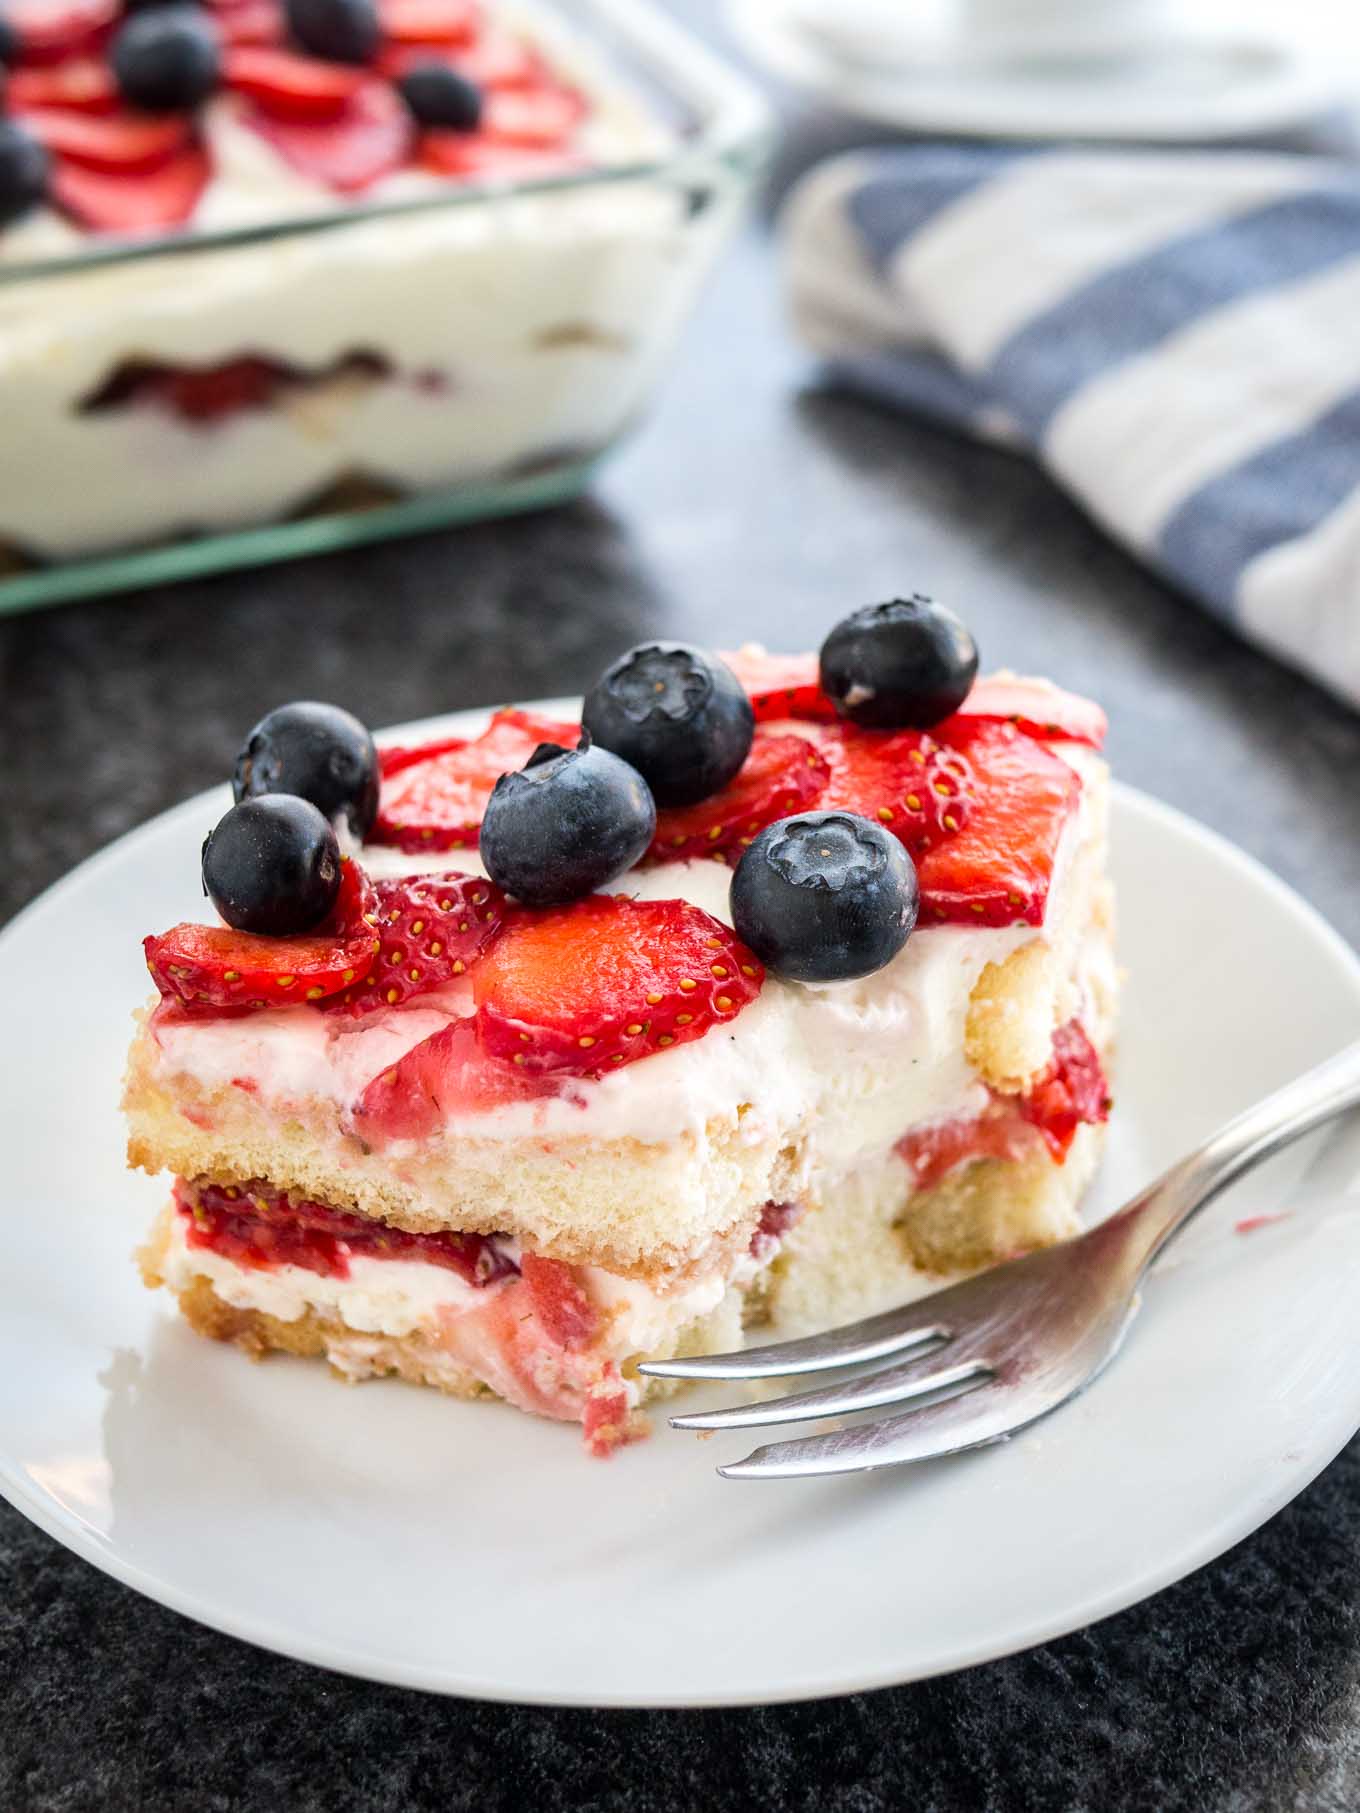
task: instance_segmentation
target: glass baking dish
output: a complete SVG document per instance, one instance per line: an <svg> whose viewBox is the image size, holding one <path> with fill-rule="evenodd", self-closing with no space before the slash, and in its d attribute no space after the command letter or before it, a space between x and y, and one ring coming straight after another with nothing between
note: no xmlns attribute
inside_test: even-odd
<svg viewBox="0 0 1360 1813"><path fill-rule="evenodd" d="M731 228L769 149L769 117L760 95L647 0L555 0L550 12L664 128L663 148L640 161L510 183L491 183L154 242L91 243L77 255L0 266L0 380L7 405L0 431L0 613L240 566L254 565L562 501L579 492L646 405L704 275ZM253 358L328 376L322 393L200 424L157 410L89 407L121 372L149 362L206 366Z"/></svg>

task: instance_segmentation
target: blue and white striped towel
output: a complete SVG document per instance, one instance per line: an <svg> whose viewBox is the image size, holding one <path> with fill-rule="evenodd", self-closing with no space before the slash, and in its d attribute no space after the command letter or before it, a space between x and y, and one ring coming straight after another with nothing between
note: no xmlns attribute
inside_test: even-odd
<svg viewBox="0 0 1360 1813"><path fill-rule="evenodd" d="M1315 157L1235 152L1142 153L928 145L844 156L814 171L792 195L784 216L786 270L797 329L842 380L958 427L1024 446L1120 540L1253 639L1360 705L1360 167Z"/></svg>

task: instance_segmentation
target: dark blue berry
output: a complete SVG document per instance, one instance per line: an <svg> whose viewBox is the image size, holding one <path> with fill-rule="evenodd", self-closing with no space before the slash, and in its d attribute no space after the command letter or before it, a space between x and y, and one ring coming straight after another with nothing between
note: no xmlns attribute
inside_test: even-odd
<svg viewBox="0 0 1360 1813"><path fill-rule="evenodd" d="M821 686L842 716L868 728L930 727L961 706L976 678L979 654L970 632L952 611L926 597L915 595L858 610L838 624L823 643L820 655Z"/></svg>
<svg viewBox="0 0 1360 1813"><path fill-rule="evenodd" d="M743 855L731 883L730 900L734 929L769 969L787 980L821 983L859 978L880 970L903 948L915 925L919 907L919 888L914 864L901 842L883 827L851 812L822 810L780 820L763 830Z"/></svg>
<svg viewBox="0 0 1360 1813"><path fill-rule="evenodd" d="M620 756L644 776L659 806L694 804L721 789L745 763L755 730L751 702L729 667L703 650L682 643L656 642L635 646L607 670L585 700L582 722L596 743Z"/></svg>
<svg viewBox="0 0 1360 1813"><path fill-rule="evenodd" d="M380 41L381 29L375 0L287 0L286 10L289 27L293 36L303 48L325 60L364 65L374 57Z"/></svg>
<svg viewBox="0 0 1360 1813"><path fill-rule="evenodd" d="M276 937L312 931L325 919L335 903L340 877L340 857L335 831L314 805L293 795L273 794L246 800L230 809L205 840L202 852L203 888L226 923L236 929Z"/></svg>
<svg viewBox="0 0 1360 1813"><path fill-rule="evenodd" d="M236 760L232 788L236 801L273 793L293 794L311 802L330 822L343 813L353 835L362 842L371 828L378 808L379 777L377 753L370 733L356 717L337 706L311 701L297 701L275 708L254 726Z"/></svg>
<svg viewBox="0 0 1360 1813"><path fill-rule="evenodd" d="M45 148L23 125L13 120L0 120L0 226L18 218L42 197L46 189L51 160Z"/></svg>
<svg viewBox="0 0 1360 1813"><path fill-rule="evenodd" d="M182 4L142 11L124 22L113 42L109 59L120 90L131 104L149 112L190 111L216 89L220 76L220 43L215 28L197 9Z"/></svg>
<svg viewBox="0 0 1360 1813"><path fill-rule="evenodd" d="M0 9L0 65L8 67L16 61L19 50L19 33L13 22L4 11Z"/></svg>
<svg viewBox="0 0 1360 1813"><path fill-rule="evenodd" d="M447 64L432 61L413 65L399 78L396 84L412 116L422 126L470 133L478 130L482 120L484 104L482 91L477 84Z"/></svg>
<svg viewBox="0 0 1360 1813"><path fill-rule="evenodd" d="M648 847L655 832L656 808L649 789L634 767L584 737L575 751L553 744L541 744L523 770L499 777L479 828L479 852L491 879L506 892L530 906L548 906L578 899L602 887L633 865Z"/></svg>

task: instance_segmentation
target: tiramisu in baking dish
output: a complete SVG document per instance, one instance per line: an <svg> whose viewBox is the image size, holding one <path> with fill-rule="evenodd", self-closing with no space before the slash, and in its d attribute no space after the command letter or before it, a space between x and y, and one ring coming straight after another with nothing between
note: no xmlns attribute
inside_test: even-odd
<svg viewBox="0 0 1360 1813"><path fill-rule="evenodd" d="M430 495L498 496L505 487L579 484L646 402L701 278L744 196L763 141L763 110L746 87L639 0L225 0L152 6L114 0L14 0L0 15L0 380L8 408L0 436L0 561L49 562Z"/></svg>

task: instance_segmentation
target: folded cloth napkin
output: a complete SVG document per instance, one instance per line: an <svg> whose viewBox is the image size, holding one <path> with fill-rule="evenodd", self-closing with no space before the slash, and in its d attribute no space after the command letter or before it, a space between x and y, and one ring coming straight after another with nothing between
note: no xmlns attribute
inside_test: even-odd
<svg viewBox="0 0 1360 1813"><path fill-rule="evenodd" d="M840 379L908 409L1029 450L1116 537L1242 632L1360 705L1360 166L1306 155L1199 151L1173 153L923 145L843 156L813 171L790 197L783 220L785 267L796 327Z"/></svg>

